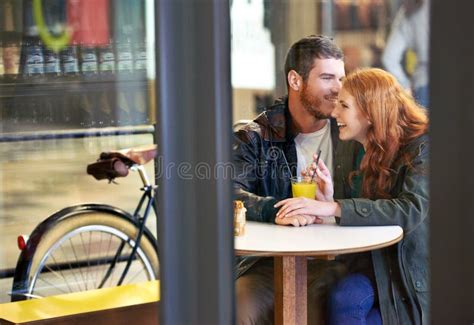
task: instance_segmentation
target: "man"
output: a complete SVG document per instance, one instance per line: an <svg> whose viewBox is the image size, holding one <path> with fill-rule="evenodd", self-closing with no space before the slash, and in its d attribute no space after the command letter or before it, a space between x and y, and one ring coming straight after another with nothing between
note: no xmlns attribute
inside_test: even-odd
<svg viewBox="0 0 474 325"><path fill-rule="evenodd" d="M321 150L321 157L330 169L336 184L353 164L354 143L338 143L338 131L336 122L328 118L335 107L342 79L345 75L342 51L326 36L310 36L302 39L291 46L287 55L285 66L288 96L276 102L273 106L269 107L252 122L235 132L234 157L238 173L234 181L236 199L243 201L247 210L247 220L298 226L308 225L317 221L314 217L306 216L275 220L276 211L274 204L280 200L291 197L291 185L290 178L301 174L312 162L314 152ZM237 324L273 324L273 258L244 257L238 263L236 286L237 310ZM308 277L308 316L310 323L316 322L316 300L321 298L321 293L341 275L341 269L322 261L311 260L309 264Z"/></svg>

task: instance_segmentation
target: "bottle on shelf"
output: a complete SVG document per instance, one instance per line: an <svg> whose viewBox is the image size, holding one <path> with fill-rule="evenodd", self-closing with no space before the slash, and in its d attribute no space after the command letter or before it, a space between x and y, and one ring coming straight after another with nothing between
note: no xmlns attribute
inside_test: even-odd
<svg viewBox="0 0 474 325"><path fill-rule="evenodd" d="M30 81L37 77L44 75L44 59L43 46L39 36L38 29L33 18L33 5L32 0L25 0L24 7L24 37L22 49L22 57L21 63L22 75Z"/></svg>
<svg viewBox="0 0 474 325"><path fill-rule="evenodd" d="M116 44L117 60L117 72L122 74L125 73L132 73L134 64L133 59L133 52L132 45L130 39L123 39Z"/></svg>
<svg viewBox="0 0 474 325"><path fill-rule="evenodd" d="M20 64L21 44L23 27L22 10L22 0L1 0L0 19L1 40L0 45L2 54L0 60L0 64L3 68L3 82L16 82L20 72ZM17 124L20 120L20 117L25 100L17 96L1 99L1 119L6 127Z"/></svg>
<svg viewBox="0 0 474 325"><path fill-rule="evenodd" d="M147 112L147 87L144 81L148 63L147 58L145 12L144 1L124 0L116 0L114 3L114 15L115 19L114 24L114 39L116 40L117 54L117 71L119 79L126 79L131 78L130 83L125 86L117 87L117 112L118 120L120 125L133 125L147 123L148 119ZM132 66L128 63L132 60ZM120 64L123 62L127 62L127 64Z"/></svg>
<svg viewBox="0 0 474 325"><path fill-rule="evenodd" d="M48 33L54 37L59 37L65 30L65 9L66 1L49 0L42 0L43 14ZM60 118L61 112L64 108L61 104L63 101L63 95L58 96L44 96L41 118L42 117L41 122L45 124L62 124L65 122ZM48 81L58 80L62 73L61 68L61 56L59 52L54 50L47 44L43 44L44 66L45 75L48 77Z"/></svg>
<svg viewBox="0 0 474 325"><path fill-rule="evenodd" d="M110 21L109 19L102 19L102 26L96 26L102 33L102 37L98 44L98 49L99 71L102 79L109 81L112 81L112 77L115 75L117 68L117 58L113 41L109 31L111 30ZM114 110L114 93L115 87L109 89L110 84L106 83L102 85L107 88L95 93L97 104L95 107L94 116L95 122L98 127L106 127L116 125ZM110 13L110 6L108 5L103 8L103 10L101 14L107 18Z"/></svg>
<svg viewBox="0 0 474 325"><path fill-rule="evenodd" d="M5 72L3 60L3 43L0 39L0 80L4 80L3 79Z"/></svg>
<svg viewBox="0 0 474 325"><path fill-rule="evenodd" d="M43 50L44 56L44 69L45 73L49 75L58 76L61 74L61 70L59 53L58 53L47 47L46 46Z"/></svg>
<svg viewBox="0 0 474 325"><path fill-rule="evenodd" d="M147 59L146 27L145 22L146 22L144 1L128 1L131 9L131 20L134 27L133 32L135 42L134 46L135 70L137 79L142 80L146 80L146 72L148 64ZM134 125L139 124L149 124L150 120L148 114L148 105L147 101L148 95L148 89L146 83L144 82L134 87L132 97L132 120Z"/></svg>
<svg viewBox="0 0 474 325"><path fill-rule="evenodd" d="M0 2L0 13L2 13L0 16L0 82L4 80L3 79L5 73L4 69L3 56L3 47L4 27L4 2ZM0 100L0 106L2 103ZM1 129L1 125L0 123L0 127ZM0 107L1 110L1 106Z"/></svg>
<svg viewBox="0 0 474 325"><path fill-rule="evenodd" d="M18 76L20 69L21 37L22 25L22 19L17 16L19 16L18 12L22 10L22 1L7 0L3 0L2 17L3 41L1 46L2 48L3 59L2 63L5 77L14 79Z"/></svg>
<svg viewBox="0 0 474 325"><path fill-rule="evenodd" d="M64 48L60 52L60 58L62 74L71 76L78 75L80 71L79 62L78 47L76 43L71 43Z"/></svg>
<svg viewBox="0 0 474 325"><path fill-rule="evenodd" d="M134 27L132 35L132 39L135 40L134 47L134 54L135 70L141 72L146 71L147 67L147 55L146 32L146 27L145 6L144 8L145 2L143 1L129 1L129 5L131 10L131 23Z"/></svg>
<svg viewBox="0 0 474 325"><path fill-rule="evenodd" d="M43 76L44 74L44 58L43 47L38 37L31 36L27 36L24 40L24 45L22 53L24 53L23 76L29 78Z"/></svg>
<svg viewBox="0 0 474 325"><path fill-rule="evenodd" d="M80 57L81 73L86 76L88 76L93 75L98 73L98 65L97 50L95 46L91 45L82 45L80 48Z"/></svg>
<svg viewBox="0 0 474 325"><path fill-rule="evenodd" d="M99 69L101 74L111 74L115 73L116 65L115 55L112 41L110 41L109 44L102 46L99 47Z"/></svg>
<svg viewBox="0 0 474 325"><path fill-rule="evenodd" d="M80 96L74 89L62 95L57 102L62 104L57 107L55 115L57 120L65 124L69 124L80 123L81 117L79 113L80 109ZM71 80L76 80L80 75L78 45L74 42L70 42L65 48L61 50L59 55L60 57L62 80L66 81Z"/></svg>
<svg viewBox="0 0 474 325"><path fill-rule="evenodd" d="M146 71L147 67L147 51L146 44L143 40L143 42L137 43L135 47L135 56L134 54L135 60L135 65L134 67L135 71Z"/></svg>
<svg viewBox="0 0 474 325"><path fill-rule="evenodd" d="M44 19L49 33L55 37L59 37L65 30L66 26L66 1L48 0L43 0L43 5ZM45 73L51 76L59 76L61 73L61 69L60 54L50 48L46 45L43 50L44 52L44 64Z"/></svg>
<svg viewBox="0 0 474 325"><path fill-rule="evenodd" d="M121 76L133 73L135 63L134 60L134 48L132 42L134 36L133 33L132 15L133 15L131 3L129 0L115 0L113 9L114 16L114 32L115 30L114 38L116 45L117 73Z"/></svg>
<svg viewBox="0 0 474 325"><path fill-rule="evenodd" d="M5 40L3 44L3 64L5 72L5 77L14 78L18 76L20 68L20 57L21 49L20 51L21 42L11 39L9 40Z"/></svg>

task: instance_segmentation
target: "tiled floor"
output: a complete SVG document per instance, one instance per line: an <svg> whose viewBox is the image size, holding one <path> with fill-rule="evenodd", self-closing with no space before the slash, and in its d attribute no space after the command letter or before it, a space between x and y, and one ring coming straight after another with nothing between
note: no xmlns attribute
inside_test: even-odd
<svg viewBox="0 0 474 325"><path fill-rule="evenodd" d="M0 143L0 270L14 268L19 254L15 238L20 234L29 234L35 226L49 215L67 206L88 202L101 202L118 206L128 211L133 211L141 192L139 190L141 183L137 174L132 173L126 178L118 180L119 185L109 184L105 181L98 182L86 173L87 164L96 160L100 152L153 143L152 135L132 135L92 138ZM0 303L9 301L8 292L11 288L11 279L0 279ZM153 180L154 163L148 163L147 168L149 175ZM151 218L149 227L155 233L154 218Z"/></svg>

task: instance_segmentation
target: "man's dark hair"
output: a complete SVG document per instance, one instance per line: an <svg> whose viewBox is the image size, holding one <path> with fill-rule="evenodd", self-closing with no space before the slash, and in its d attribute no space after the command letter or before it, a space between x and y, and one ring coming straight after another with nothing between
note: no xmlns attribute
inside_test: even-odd
<svg viewBox="0 0 474 325"><path fill-rule="evenodd" d="M333 42L332 38L321 35L311 35L301 39L292 45L287 53L285 65L285 79L288 87L288 82L287 78L289 71L294 70L306 81L313 66L315 58L329 59L331 58L343 60L344 58L342 50Z"/></svg>

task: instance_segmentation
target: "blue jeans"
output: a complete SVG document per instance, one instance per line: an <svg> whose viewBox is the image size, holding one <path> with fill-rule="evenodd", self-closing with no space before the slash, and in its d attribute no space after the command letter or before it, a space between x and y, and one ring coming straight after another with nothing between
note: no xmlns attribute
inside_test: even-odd
<svg viewBox="0 0 474 325"><path fill-rule="evenodd" d="M347 276L337 283L335 287L331 290L328 305L328 324L333 325L352 325L359 324L376 325L381 325L382 321L379 309L374 306L375 296L374 289L369 279L364 275L356 273Z"/></svg>

